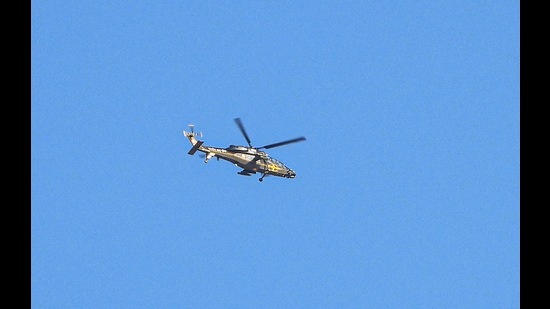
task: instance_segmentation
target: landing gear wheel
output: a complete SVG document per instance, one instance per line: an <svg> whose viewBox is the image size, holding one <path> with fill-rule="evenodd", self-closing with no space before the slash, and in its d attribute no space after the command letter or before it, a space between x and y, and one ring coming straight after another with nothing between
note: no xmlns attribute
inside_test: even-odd
<svg viewBox="0 0 550 309"><path fill-rule="evenodd" d="M259 182L262 182L263 180L263 178L259 178Z"/></svg>

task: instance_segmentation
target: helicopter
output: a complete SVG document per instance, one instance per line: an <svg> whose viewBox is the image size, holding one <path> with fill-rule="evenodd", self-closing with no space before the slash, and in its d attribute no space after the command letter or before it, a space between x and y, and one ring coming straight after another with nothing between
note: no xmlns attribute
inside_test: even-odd
<svg viewBox="0 0 550 309"><path fill-rule="evenodd" d="M264 177L270 175L287 178L296 178L296 173L280 161L270 156L265 152L259 149L268 149L307 140L305 137L300 137L259 147L253 147L249 137L240 118L235 118L234 120L247 142L249 146L231 145L226 148L203 146L204 141L196 139L198 136L202 137L202 133L194 133L194 125L189 124L190 132L183 131L183 135L188 138L192 146L188 153L190 155L194 155L197 151L205 153L204 162L207 163L211 158L216 157L218 161L221 159L228 161L243 169L242 171L237 172L238 175L248 176L258 173L262 174L258 181L262 182Z"/></svg>

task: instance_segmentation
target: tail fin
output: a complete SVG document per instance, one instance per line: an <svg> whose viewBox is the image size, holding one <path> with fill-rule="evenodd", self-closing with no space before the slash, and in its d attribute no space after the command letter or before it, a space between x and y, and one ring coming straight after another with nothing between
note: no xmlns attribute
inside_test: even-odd
<svg viewBox="0 0 550 309"><path fill-rule="evenodd" d="M193 146L189 152L187 153L191 155L192 155L201 147L204 142L205 141L198 141L196 138L199 134L202 138L202 133L198 134L194 132L194 127L191 123L189 126L190 128L190 132L183 131L183 135L188 138L190 142Z"/></svg>

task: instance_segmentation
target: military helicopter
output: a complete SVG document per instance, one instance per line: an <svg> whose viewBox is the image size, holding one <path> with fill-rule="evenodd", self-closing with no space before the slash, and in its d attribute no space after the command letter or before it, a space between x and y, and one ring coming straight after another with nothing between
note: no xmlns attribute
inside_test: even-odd
<svg viewBox="0 0 550 309"><path fill-rule="evenodd" d="M192 146L188 153L189 155L193 155L198 151L205 153L205 158L204 162L207 163L211 158L216 157L218 161L221 159L234 163L236 166L244 169L236 174L247 176L252 174L261 173L259 180L261 183L266 175L270 175L287 178L296 178L296 173L278 160L270 156L265 152L259 149L268 149L281 146L306 140L304 136L276 143L270 144L260 147L252 147L250 139L240 118L235 118L234 120L248 143L248 147L236 145L231 145L226 148L203 146L204 141L195 139L198 136L202 137L202 133L198 134L194 132L194 125L189 125L190 132L183 131L183 135L188 138Z"/></svg>

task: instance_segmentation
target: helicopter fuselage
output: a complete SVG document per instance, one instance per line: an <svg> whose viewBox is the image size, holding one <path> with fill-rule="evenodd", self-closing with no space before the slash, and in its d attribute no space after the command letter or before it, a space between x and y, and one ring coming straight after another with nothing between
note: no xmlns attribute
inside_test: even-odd
<svg viewBox="0 0 550 309"><path fill-rule="evenodd" d="M256 148L236 145L231 145L226 148L207 146L203 146L201 141L197 141L195 137L196 133L183 131L183 133L189 140L193 146L192 150L188 153L193 155L196 150L206 154L204 162L207 163L211 158L215 157L219 160L220 159L228 161L243 169L237 174L248 176L252 174L261 173L262 177L270 175L287 178L296 178L296 173L280 161L270 156L266 153Z"/></svg>

